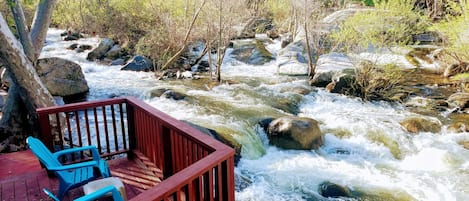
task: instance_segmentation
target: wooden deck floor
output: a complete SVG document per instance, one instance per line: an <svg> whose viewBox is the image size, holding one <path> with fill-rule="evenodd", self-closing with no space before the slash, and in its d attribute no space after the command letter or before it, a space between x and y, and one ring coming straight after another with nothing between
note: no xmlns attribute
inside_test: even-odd
<svg viewBox="0 0 469 201"><path fill-rule="evenodd" d="M29 151L22 151L13 153L0 155L0 201L30 201L51 200L42 191L43 188L47 188L55 194L58 192L58 180L55 178L49 178L45 170L41 168L40 164L34 155ZM127 199L131 199L143 191L154 186L160 182L161 174L155 167L151 167L144 157L137 155L134 160L128 160L125 158L108 161L111 169L111 173L114 177L118 177L125 185L126 189ZM83 195L82 187L70 190L65 199L66 201L75 199Z"/></svg>

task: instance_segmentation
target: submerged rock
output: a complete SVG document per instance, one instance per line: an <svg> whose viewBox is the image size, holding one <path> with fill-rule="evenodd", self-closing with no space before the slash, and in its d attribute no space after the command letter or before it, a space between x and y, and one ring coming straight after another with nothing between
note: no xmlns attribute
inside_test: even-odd
<svg viewBox="0 0 469 201"><path fill-rule="evenodd" d="M178 100L176 101L181 100L182 100L186 98L186 95L182 93L176 91L170 90L168 90L164 92L160 97L169 99Z"/></svg>
<svg viewBox="0 0 469 201"><path fill-rule="evenodd" d="M76 63L65 59L52 57L53 58L44 58L38 60L37 71L39 76L41 80L52 95L59 96L70 96L74 95L81 94L88 92L89 88L87 82L80 66Z"/></svg>
<svg viewBox="0 0 469 201"><path fill-rule="evenodd" d="M441 131L441 124L438 120L434 120L422 117L409 117L411 118L407 118L400 122L400 125L404 127L408 132L415 134L421 132L426 132L437 133Z"/></svg>
<svg viewBox="0 0 469 201"><path fill-rule="evenodd" d="M346 197L350 197L353 195L352 194L349 188L327 181L322 183L321 183L318 190L320 195L327 198L333 198Z"/></svg>
<svg viewBox="0 0 469 201"><path fill-rule="evenodd" d="M220 133L215 130L187 121L184 120L182 121L186 123L192 127L195 128L203 133L208 135L217 140L231 147L235 150L235 154L234 158L235 162L235 166L236 166L241 158L241 151L242 145L237 142L230 137L222 133Z"/></svg>
<svg viewBox="0 0 469 201"><path fill-rule="evenodd" d="M320 131L319 124L316 120L309 118L303 117L299 117L287 116L285 117L277 118L270 123L266 132L269 138L270 143L276 146L286 149L308 150L313 149L317 149L323 145L324 138Z"/></svg>

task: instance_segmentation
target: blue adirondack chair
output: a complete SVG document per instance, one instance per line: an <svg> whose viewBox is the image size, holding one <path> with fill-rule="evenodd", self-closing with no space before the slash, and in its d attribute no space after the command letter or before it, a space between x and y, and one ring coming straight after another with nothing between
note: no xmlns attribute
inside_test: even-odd
<svg viewBox="0 0 469 201"><path fill-rule="evenodd" d="M116 201L124 201L124 199L118 190L113 186L107 186L92 193L87 195L85 195L79 198L74 200L75 201L93 201L104 196L109 193L112 193L113 200ZM49 191L47 189L43 189L44 192L51 198L55 201L61 201L61 200Z"/></svg>
<svg viewBox="0 0 469 201"><path fill-rule="evenodd" d="M59 180L59 186L58 199L62 200L64 196L69 190L83 185L100 177L106 178L111 176L107 162L101 158L95 146L87 146L67 149L52 153L49 150L39 139L32 137L27 137L27 143L32 152L46 168L48 170L56 174ZM91 151L93 160L74 164L64 165L59 162L59 157L65 155L87 150Z"/></svg>

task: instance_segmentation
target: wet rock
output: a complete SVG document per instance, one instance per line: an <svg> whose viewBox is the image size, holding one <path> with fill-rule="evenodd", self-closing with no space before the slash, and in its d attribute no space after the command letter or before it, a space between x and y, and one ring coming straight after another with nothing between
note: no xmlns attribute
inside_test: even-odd
<svg viewBox="0 0 469 201"><path fill-rule="evenodd" d="M311 86L321 87L325 87L329 84L331 83L333 78L336 73L337 72L329 71L325 71L323 72L319 72L315 73L315 74L312 80L309 82Z"/></svg>
<svg viewBox="0 0 469 201"><path fill-rule="evenodd" d="M182 100L186 98L186 95L182 93L170 90L168 90L164 92L161 96L163 98L177 100Z"/></svg>
<svg viewBox="0 0 469 201"><path fill-rule="evenodd" d="M469 132L469 122L454 122L456 123L452 123L447 127L448 131L455 133Z"/></svg>
<svg viewBox="0 0 469 201"><path fill-rule="evenodd" d="M295 39L292 43L289 44L284 48L277 52L277 72L282 75L290 75L294 76L301 75L308 75L309 71L306 49L305 37L304 30L300 30ZM311 56L314 58L314 55Z"/></svg>
<svg viewBox="0 0 469 201"><path fill-rule="evenodd" d="M351 69L346 69L339 73L335 73L332 79L332 82L327 85L325 90L332 93L336 93L345 94L350 91L355 80L355 71Z"/></svg>
<svg viewBox="0 0 469 201"><path fill-rule="evenodd" d="M266 118L261 119L258 123L264 130L265 131L267 132L268 128L270 124L274 119L275 118L268 117Z"/></svg>
<svg viewBox="0 0 469 201"><path fill-rule="evenodd" d="M78 46L80 44L75 43L66 48L69 50L75 50Z"/></svg>
<svg viewBox="0 0 469 201"><path fill-rule="evenodd" d="M151 98L157 97L161 97L165 92L169 90L170 89L164 88L154 88L156 89L152 89L149 93Z"/></svg>
<svg viewBox="0 0 469 201"><path fill-rule="evenodd" d="M91 50L93 47L90 45L83 44L78 46L79 49L84 51L87 50Z"/></svg>
<svg viewBox="0 0 469 201"><path fill-rule="evenodd" d="M277 72L282 75L294 75L292 76L301 75L308 75L309 69L306 58L303 54L305 48L302 42L293 42L278 52L277 61L277 65L278 67Z"/></svg>
<svg viewBox="0 0 469 201"><path fill-rule="evenodd" d="M105 38L103 39L102 39L98 46L94 49L88 54L86 59L90 61L94 61L98 59L102 59L107 52L113 47L114 43L113 39Z"/></svg>
<svg viewBox="0 0 469 201"><path fill-rule="evenodd" d="M236 141L231 139L229 139L223 135L212 129L201 126L188 121L183 120L183 121L192 127L195 128L205 134L210 136L215 139L231 147L235 150L235 164L236 166L241 158L241 147L243 146Z"/></svg>
<svg viewBox="0 0 469 201"><path fill-rule="evenodd" d="M110 50L106 52L104 56L105 57L109 59L114 60L122 56L123 56L124 52L123 48L119 47L121 46L117 44L114 45L109 49Z"/></svg>
<svg viewBox="0 0 469 201"><path fill-rule="evenodd" d="M343 72L350 72L355 69L353 64L350 58L346 55L338 53L331 53L329 54L321 55L318 60L317 65L315 70L315 74L313 78L309 83L313 86L322 87L326 86L333 81L334 76Z"/></svg>
<svg viewBox="0 0 469 201"><path fill-rule="evenodd" d="M65 41L69 41L78 40L79 38L79 37L72 35L68 35L64 37L63 40Z"/></svg>
<svg viewBox="0 0 469 201"><path fill-rule="evenodd" d="M469 132L469 114L465 113L453 113L448 116L448 117L450 120L450 122L447 128L450 132L456 133Z"/></svg>
<svg viewBox="0 0 469 201"><path fill-rule="evenodd" d="M460 109L458 110L463 110L467 108L469 108L469 93L460 93L462 92L453 94L449 97L448 97L447 101L450 107Z"/></svg>
<svg viewBox="0 0 469 201"><path fill-rule="evenodd" d="M411 118L407 118L400 122L400 125L404 127L406 131L407 131L414 134L421 132L426 132L437 133L441 131L441 124L442 123L437 120L435 120L423 117L409 117Z"/></svg>
<svg viewBox="0 0 469 201"><path fill-rule="evenodd" d="M274 59L273 55L266 49L263 43L257 40L250 40L238 41L240 40L232 42L234 43L233 47L234 49L231 54L234 58L242 62L253 65L262 65L271 61Z"/></svg>
<svg viewBox="0 0 469 201"><path fill-rule="evenodd" d="M276 146L286 149L308 150L313 149L317 149L323 145L323 136L320 131L319 124L316 120L309 118L304 117L300 117L286 116L274 120L270 123L266 132L269 138L270 143Z"/></svg>
<svg viewBox="0 0 469 201"><path fill-rule="evenodd" d="M328 198L350 197L352 196L352 194L349 188L327 181L320 184L319 187L318 191L321 196Z"/></svg>
<svg viewBox="0 0 469 201"><path fill-rule="evenodd" d="M121 58L119 58L114 60L109 64L112 65L124 65L125 64L125 60Z"/></svg>
<svg viewBox="0 0 469 201"><path fill-rule="evenodd" d="M37 71L40 78L52 95L61 96L69 96L73 95L82 94L88 91L89 89L80 65L70 61L60 58L44 58L38 60Z"/></svg>
<svg viewBox="0 0 469 201"><path fill-rule="evenodd" d="M131 61L128 62L121 70L140 71L149 71L153 70L153 65L151 61L145 57L140 55L136 55L138 56L134 56Z"/></svg>
<svg viewBox="0 0 469 201"><path fill-rule="evenodd" d="M273 107L281 110L290 114L294 114L295 115L299 113L300 112L299 105L303 97L302 95L297 94L291 95L287 97L278 97L274 100L270 102L269 101L269 105Z"/></svg>

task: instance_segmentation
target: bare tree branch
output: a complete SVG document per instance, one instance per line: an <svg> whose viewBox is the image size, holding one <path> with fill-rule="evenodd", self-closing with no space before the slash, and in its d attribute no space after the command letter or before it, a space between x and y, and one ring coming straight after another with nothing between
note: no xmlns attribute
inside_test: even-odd
<svg viewBox="0 0 469 201"><path fill-rule="evenodd" d="M188 28L186 34L184 38L183 47L173 56L163 65L161 69L165 69L174 63L180 56L184 51L187 47L187 42L188 40L194 25L201 11L205 4L206 0L203 0L203 1L198 9L194 15L192 19L191 23Z"/></svg>

